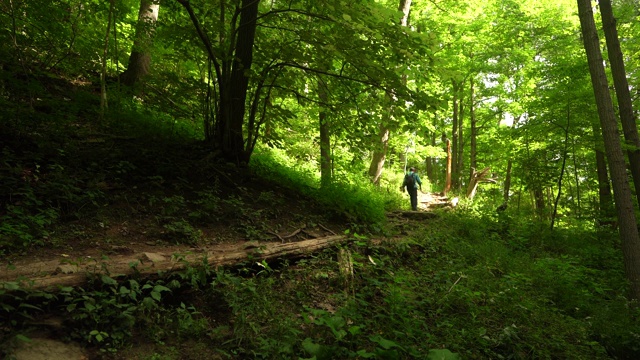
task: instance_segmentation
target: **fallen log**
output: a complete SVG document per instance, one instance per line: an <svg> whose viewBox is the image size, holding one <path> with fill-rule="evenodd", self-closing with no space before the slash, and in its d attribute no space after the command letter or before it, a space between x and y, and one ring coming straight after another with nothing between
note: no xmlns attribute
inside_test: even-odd
<svg viewBox="0 0 640 360"><path fill-rule="evenodd" d="M38 263L30 275L26 269L4 270L0 274L0 288L4 287L7 282L19 283L21 287L37 290L55 290L61 287L72 287L82 285L92 276L105 274L113 278L125 277L133 275L147 277L161 273L167 273L183 269L190 266L195 267L201 266L205 263L212 267L237 264L247 260L256 261L267 260L279 258L294 258L324 249L348 240L344 235L334 235L326 237L284 244L271 242L267 243L249 242L242 243L232 249L222 250L213 248L200 253L187 252L181 254L157 252L145 252L127 256L121 255L101 260L83 261L83 263L71 262L67 259Z"/></svg>

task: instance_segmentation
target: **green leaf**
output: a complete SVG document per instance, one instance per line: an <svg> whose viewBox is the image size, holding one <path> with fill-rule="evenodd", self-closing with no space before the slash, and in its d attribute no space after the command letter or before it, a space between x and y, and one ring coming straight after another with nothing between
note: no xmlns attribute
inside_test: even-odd
<svg viewBox="0 0 640 360"><path fill-rule="evenodd" d="M347 14L343 14L344 21L345 20L350 22L352 20L351 16Z"/></svg>
<svg viewBox="0 0 640 360"><path fill-rule="evenodd" d="M108 276L103 274L101 277L101 280L104 284L109 285L117 285L117 281L112 278Z"/></svg>
<svg viewBox="0 0 640 360"><path fill-rule="evenodd" d="M145 297L142 302L143 306L147 309L152 309L156 307L156 304L153 299L149 297Z"/></svg>
<svg viewBox="0 0 640 360"><path fill-rule="evenodd" d="M452 353L450 350L446 349L430 349L427 358L429 360L461 360L460 356L456 353Z"/></svg>
<svg viewBox="0 0 640 360"><path fill-rule="evenodd" d="M322 345L314 343L310 338L306 338L302 343L302 346L305 351L314 357L321 352Z"/></svg>
<svg viewBox="0 0 640 360"><path fill-rule="evenodd" d="M361 357L364 358L375 358L377 355L374 353L369 352L365 350L359 350L356 354Z"/></svg>
<svg viewBox="0 0 640 360"><path fill-rule="evenodd" d="M28 337L21 334L17 334L16 336L16 340L17 339L24 342L31 342L32 340Z"/></svg>
<svg viewBox="0 0 640 360"><path fill-rule="evenodd" d="M390 340L384 338L378 335L370 338L370 340L377 343L382 348L387 350L393 348L397 348L395 347L401 348L401 346L394 342Z"/></svg>
<svg viewBox="0 0 640 360"><path fill-rule="evenodd" d="M153 289L153 292L157 292L159 293L163 291L171 291L170 289L164 286L160 285L155 285Z"/></svg>
<svg viewBox="0 0 640 360"><path fill-rule="evenodd" d="M20 286L15 282L5 282L4 284L3 282L3 287L8 290L16 290L20 289Z"/></svg>

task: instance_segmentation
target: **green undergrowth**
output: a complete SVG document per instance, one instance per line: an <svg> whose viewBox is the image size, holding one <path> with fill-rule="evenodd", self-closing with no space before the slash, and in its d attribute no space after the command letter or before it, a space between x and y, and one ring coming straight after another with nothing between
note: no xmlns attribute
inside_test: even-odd
<svg viewBox="0 0 640 360"><path fill-rule="evenodd" d="M345 217L354 224L369 224L378 229L384 221L386 212L401 208L402 198L398 192L389 192L381 190L370 184L370 180L361 174L353 174L351 178L344 178L334 179L329 186L321 187L318 175L316 170L302 166L294 162L285 155L278 151L261 149L252 155L251 168L261 177L312 198L332 212Z"/></svg>
<svg viewBox="0 0 640 360"><path fill-rule="evenodd" d="M64 316L67 336L91 346L109 358L172 359L320 359L636 359L640 354L638 308L624 299L627 287L622 270L621 254L613 234L588 232L572 229L545 231L543 226L506 215L497 217L462 211L446 214L424 225L416 225L412 235L401 241L373 243L359 235L346 244L294 262L265 263L249 261L239 267L215 270L205 263L160 280L146 281L131 279L119 282L105 276L86 289L66 289L56 294L9 292L15 286L7 283L0 297L2 324L2 334L5 347L30 335L31 322L45 312ZM352 259L353 276L340 270L339 253Z"/></svg>
<svg viewBox="0 0 640 360"><path fill-rule="evenodd" d="M24 113L12 112L11 108L0 110L0 255L27 254L32 248L55 247L64 242L57 227L75 221L106 224L153 212L162 231L161 237L172 242L195 244L201 239L201 227L212 219L227 223L229 218L240 219L260 217L260 212L251 210L252 197L247 190L251 182L267 196L270 191L275 199L280 196L271 190L268 184L285 185L294 196L303 196L320 205L342 222L346 219L355 230L381 230L386 211L400 206L401 197L373 188L366 178L338 179L329 187L319 188L315 169L294 166L276 151L259 151L253 156L250 175L246 169L222 161L198 135L198 129L192 124L177 121L160 113L144 109L134 102L122 102L110 109L110 114L103 122L79 120L74 112L30 113L39 121L27 121ZM262 238L260 226L239 224L241 232L249 239ZM124 204L129 213L113 214L112 204Z"/></svg>

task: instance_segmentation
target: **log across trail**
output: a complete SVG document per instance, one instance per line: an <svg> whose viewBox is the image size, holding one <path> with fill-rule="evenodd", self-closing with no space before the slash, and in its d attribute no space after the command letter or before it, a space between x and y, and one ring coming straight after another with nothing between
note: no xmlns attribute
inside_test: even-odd
<svg viewBox="0 0 640 360"><path fill-rule="evenodd" d="M324 237L288 243L264 242L251 241L221 246L213 246L202 249L190 250L182 252L166 252L160 251L135 253L130 255L116 255L98 260L87 258L71 260L63 257L53 260L5 266L0 270L0 287L9 282L17 282L24 288L30 288L36 290L55 290L60 287L79 286L83 284L93 275L107 275L113 278L136 275L141 276L148 276L180 270L189 266L196 267L206 264L212 267L237 264L247 260L256 261L267 260L279 258L294 258L330 247L339 243L348 241L347 237L340 235L333 235Z"/></svg>

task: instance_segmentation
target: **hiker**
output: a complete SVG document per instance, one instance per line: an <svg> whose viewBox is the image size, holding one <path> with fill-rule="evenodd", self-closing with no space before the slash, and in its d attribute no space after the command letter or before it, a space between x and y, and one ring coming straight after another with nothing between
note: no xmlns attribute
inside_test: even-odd
<svg viewBox="0 0 640 360"><path fill-rule="evenodd" d="M402 186L403 190L406 186L406 190L410 196L411 206L412 210L417 211L417 206L418 202L417 197L418 186L422 192L421 184L422 184L419 176L416 171L414 167L410 167L409 171L405 176L404 181Z"/></svg>

